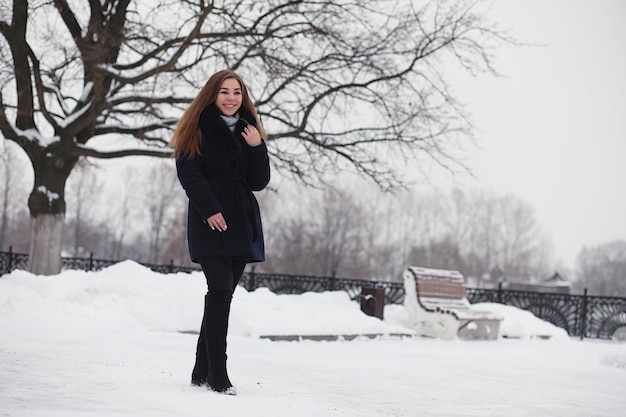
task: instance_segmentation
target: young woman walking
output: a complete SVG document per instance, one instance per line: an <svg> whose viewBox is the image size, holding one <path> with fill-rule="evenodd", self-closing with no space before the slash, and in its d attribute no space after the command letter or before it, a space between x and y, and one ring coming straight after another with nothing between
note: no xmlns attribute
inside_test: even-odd
<svg viewBox="0 0 626 417"><path fill-rule="evenodd" d="M232 296L247 263L265 261L263 236L259 206L252 192L262 190L268 184L270 177L269 158L264 140L265 134L244 82L235 72L224 70L212 75L181 117L171 143L174 148L178 178L189 199L188 216L188 245L192 261L200 264L207 281L204 311L191 379L192 385L203 386L217 392L234 395L236 391L229 378L226 366L226 355L228 324Z"/></svg>

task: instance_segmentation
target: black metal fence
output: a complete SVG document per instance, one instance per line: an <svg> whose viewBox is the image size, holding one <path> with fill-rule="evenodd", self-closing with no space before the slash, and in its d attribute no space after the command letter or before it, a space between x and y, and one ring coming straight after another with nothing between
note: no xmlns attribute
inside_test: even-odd
<svg viewBox="0 0 626 417"><path fill-rule="evenodd" d="M618 329L622 328L626 329L626 298L620 297L588 296L586 288L583 295L506 290L500 288L495 290L468 288L467 297L471 303L484 302L494 302L512 306L532 312L536 316L566 330L570 336L578 336L582 339L589 338L610 339Z"/></svg>
<svg viewBox="0 0 626 417"><path fill-rule="evenodd" d="M532 312L536 316L566 330L571 337L610 339L619 328L626 328L626 298L618 297L588 296L586 291L581 295L520 291L503 289L501 285L498 289L467 288L467 298L471 303L486 302L494 302L512 306ZM273 292L280 294L298 294L306 292L346 291L352 299L357 299L363 288L381 288L385 290L385 304L403 304L405 293L403 283L382 281L374 281L346 278L264 273L256 273L253 269L244 274L240 283L249 292L261 287L266 287ZM62 261L63 269L99 270L117 263L120 261L97 259L91 256L87 258L70 258L64 257ZM28 255L16 253L10 252L0 252L0 276L15 270L28 268ZM140 263L156 272L168 273L200 271L197 267L178 266L171 262L163 265Z"/></svg>
<svg viewBox="0 0 626 417"><path fill-rule="evenodd" d="M62 257L62 269L95 271L108 267L120 262L119 260L110 260L94 258L92 253L89 257ZM17 269L28 270L29 257L28 254L20 253L14 253L10 247L8 252L0 252L0 276ZM173 261L168 264L154 264L138 262L156 272L162 273L189 272L200 270L196 267L174 265Z"/></svg>

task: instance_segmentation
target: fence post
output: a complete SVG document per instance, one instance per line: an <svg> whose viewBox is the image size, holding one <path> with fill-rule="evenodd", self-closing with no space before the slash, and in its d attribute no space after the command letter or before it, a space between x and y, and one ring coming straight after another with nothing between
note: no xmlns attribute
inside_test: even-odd
<svg viewBox="0 0 626 417"><path fill-rule="evenodd" d="M584 289L581 312L580 339L581 341L582 339L583 341L586 330L587 305L588 300L587 299L587 288Z"/></svg>
<svg viewBox="0 0 626 417"><path fill-rule="evenodd" d="M93 252L90 252L88 268L88 271L92 271L93 267Z"/></svg>
<svg viewBox="0 0 626 417"><path fill-rule="evenodd" d="M497 303L503 304L502 303L502 293L503 291L502 286L502 282L501 280L498 284L497 297Z"/></svg>
<svg viewBox="0 0 626 417"><path fill-rule="evenodd" d="M8 273L12 271L13 270L12 266L13 258L12 246L9 246L8 261L6 265L6 271L3 271L2 274Z"/></svg>
<svg viewBox="0 0 626 417"><path fill-rule="evenodd" d="M168 269L170 274L173 273L174 267L174 262L172 258L169 265L169 268Z"/></svg>

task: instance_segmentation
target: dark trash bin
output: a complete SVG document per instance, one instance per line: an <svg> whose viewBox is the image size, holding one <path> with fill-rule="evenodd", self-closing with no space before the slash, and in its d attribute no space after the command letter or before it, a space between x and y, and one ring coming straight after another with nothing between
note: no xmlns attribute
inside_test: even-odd
<svg viewBox="0 0 626 417"><path fill-rule="evenodd" d="M360 297L361 305L361 310L367 315L376 317L383 320L384 308L385 300L384 296L385 288L362 288Z"/></svg>

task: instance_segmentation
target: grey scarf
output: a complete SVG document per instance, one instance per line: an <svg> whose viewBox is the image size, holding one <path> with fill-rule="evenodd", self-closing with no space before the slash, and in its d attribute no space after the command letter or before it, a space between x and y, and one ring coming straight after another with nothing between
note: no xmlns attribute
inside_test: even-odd
<svg viewBox="0 0 626 417"><path fill-rule="evenodd" d="M239 119L238 113L232 116L228 116L222 115L220 113L220 116L225 122L230 130L234 133L235 129L235 127Z"/></svg>

